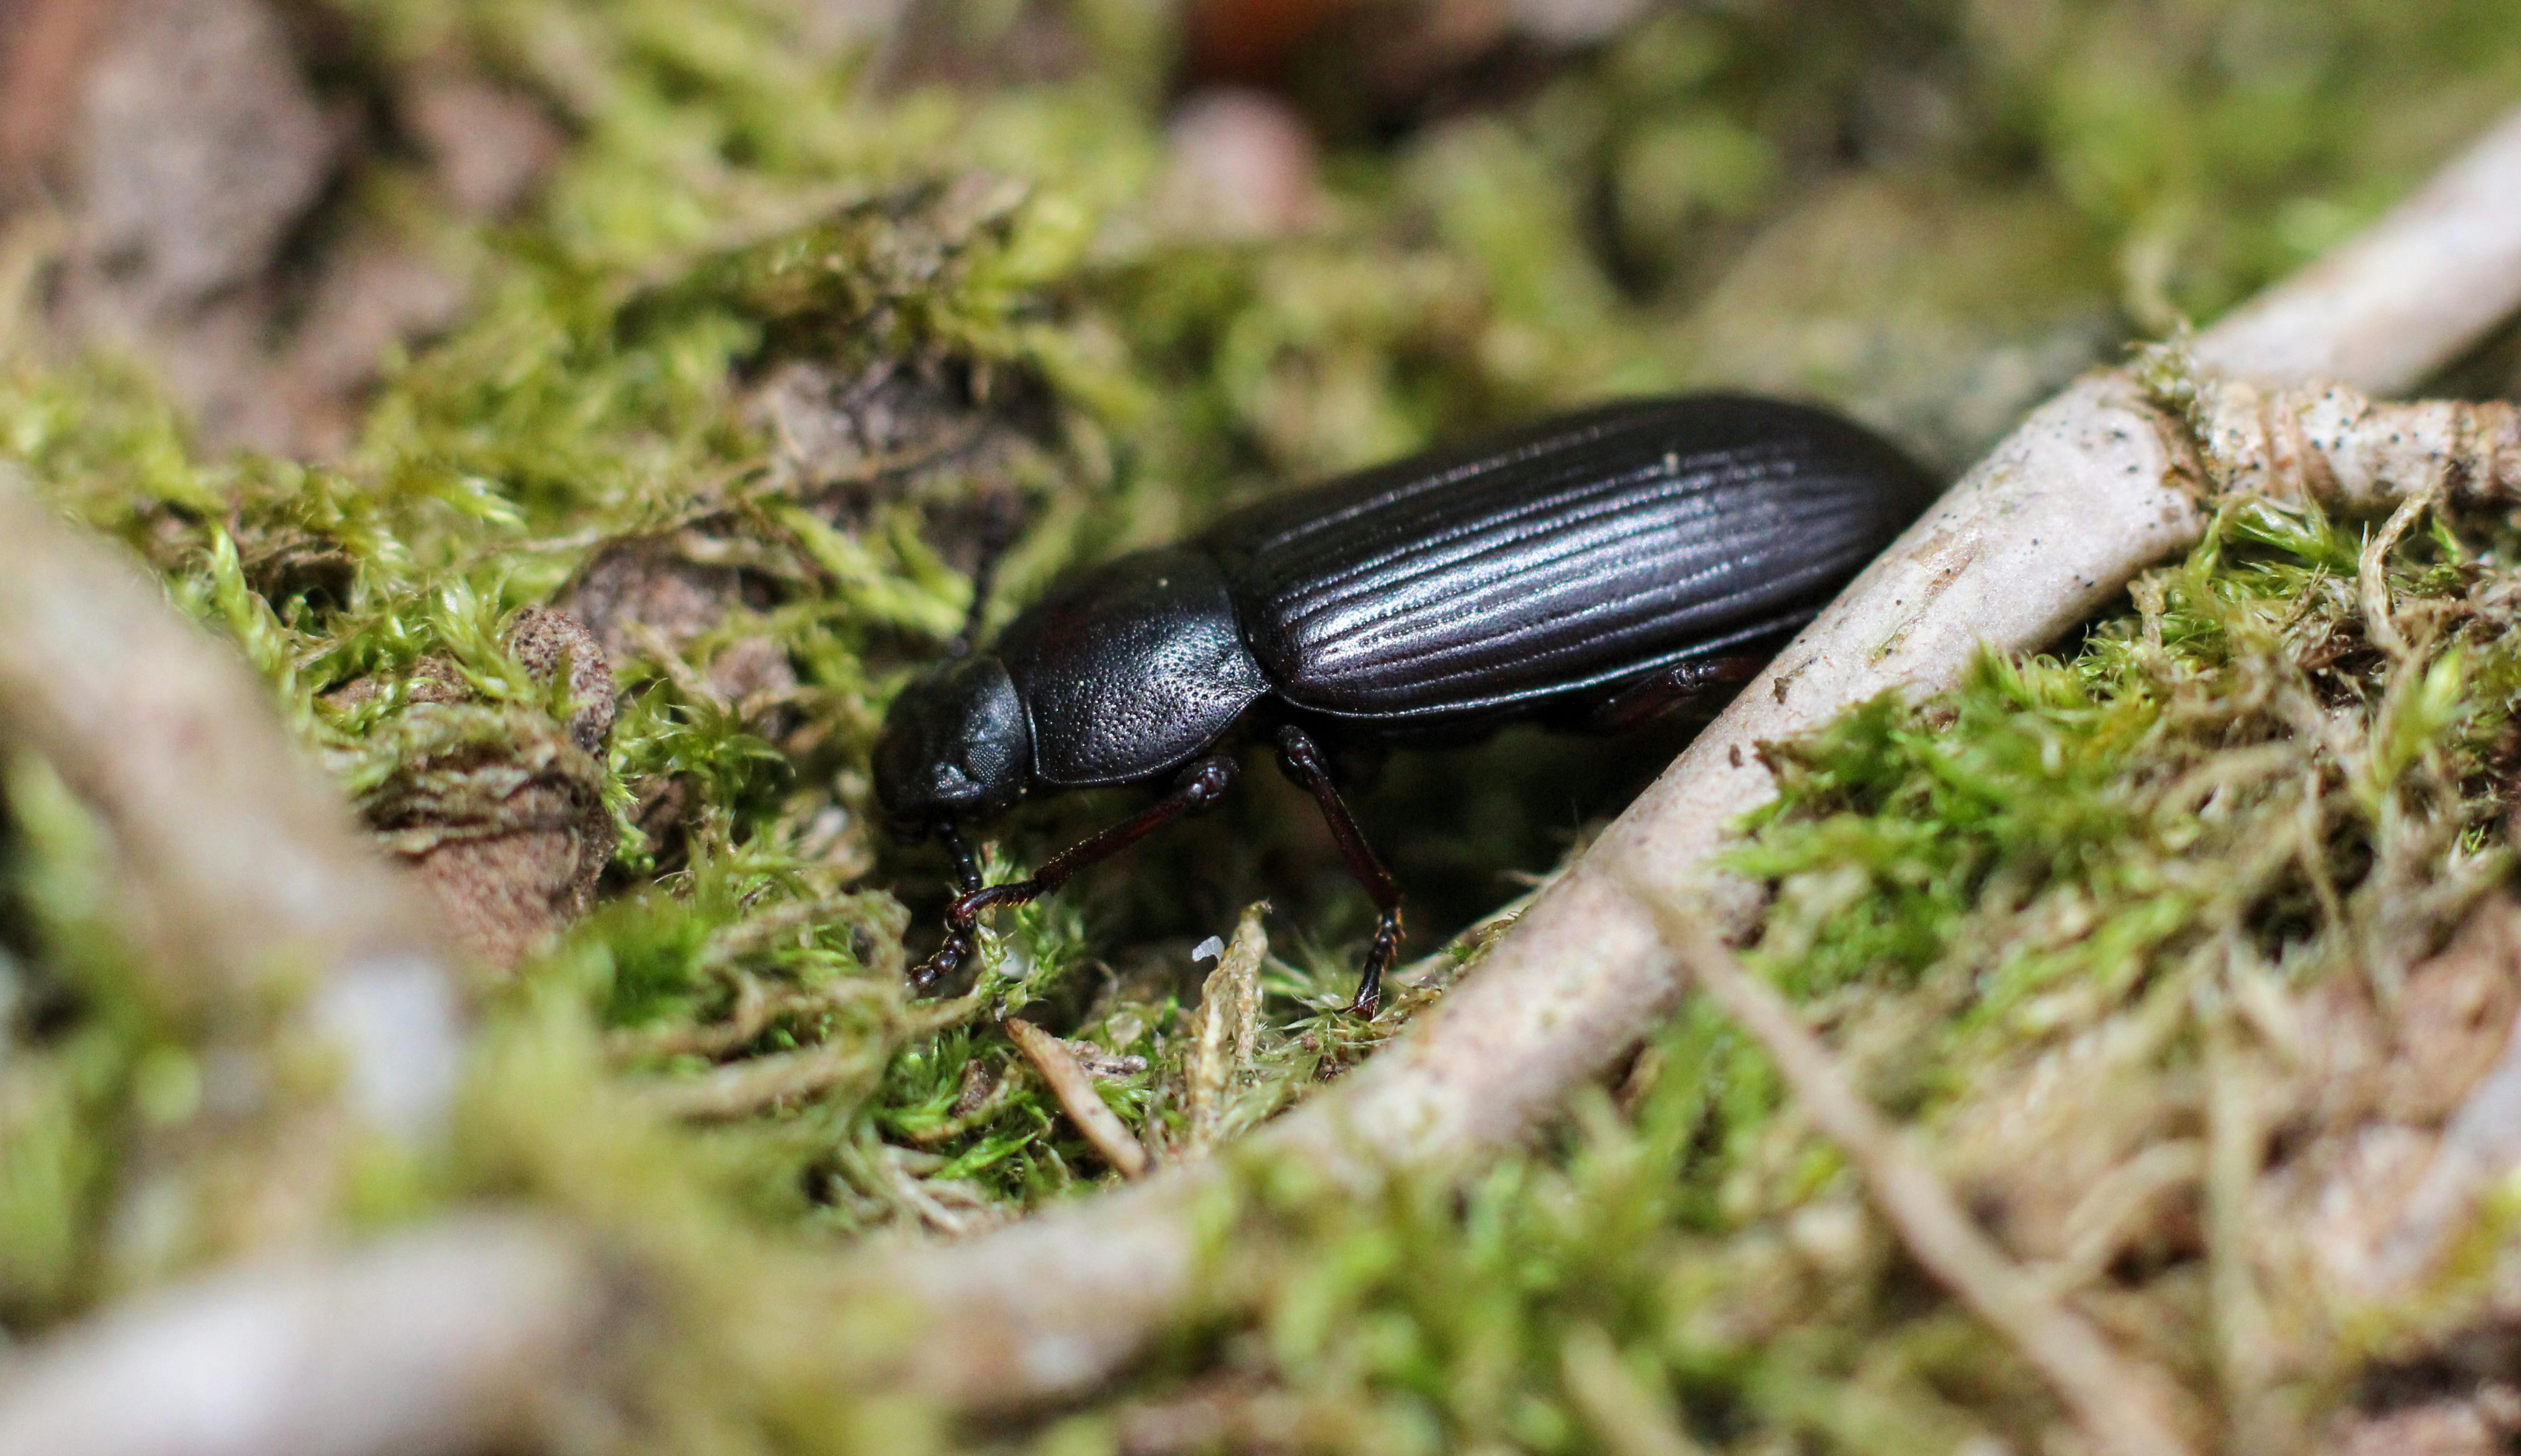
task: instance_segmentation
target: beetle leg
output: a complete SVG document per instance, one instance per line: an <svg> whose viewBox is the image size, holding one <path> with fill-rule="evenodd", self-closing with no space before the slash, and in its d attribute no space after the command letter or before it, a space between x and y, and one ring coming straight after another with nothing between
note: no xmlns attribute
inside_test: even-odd
<svg viewBox="0 0 2521 1456"><path fill-rule="evenodd" d="M1742 684L1754 678L1769 660L1764 656L1737 656L1687 660L1675 663L1625 684L1585 714L1585 726L1600 732L1624 732L1695 705L1711 688Z"/></svg>
<svg viewBox="0 0 2521 1456"><path fill-rule="evenodd" d="M1195 761L1184 770L1168 796L1124 820L1049 859L1028 880L966 890L946 907L947 936L940 948L910 973L913 989L925 994L949 976L975 948L980 916L996 906L1025 904L1060 887L1079 871L1113 855L1177 819L1215 803L1231 786L1237 772L1233 758L1220 754Z"/></svg>
<svg viewBox="0 0 2521 1456"><path fill-rule="evenodd" d="M1352 876L1361 884L1378 908L1379 920L1350 1010L1370 1019L1379 1008L1382 976L1396 958L1402 934L1399 887L1366 842L1331 779L1320 748L1300 728L1291 724L1280 727L1276 736L1282 767L1289 777L1312 794Z"/></svg>

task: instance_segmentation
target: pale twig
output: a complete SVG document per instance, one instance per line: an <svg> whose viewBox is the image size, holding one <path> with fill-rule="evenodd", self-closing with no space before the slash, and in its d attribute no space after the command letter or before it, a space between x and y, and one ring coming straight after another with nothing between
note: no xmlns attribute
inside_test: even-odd
<svg viewBox="0 0 2521 1456"><path fill-rule="evenodd" d="M134 564L56 519L0 466L0 741L37 755L102 817L115 846L146 992L172 1023L196 1030L212 1056L302 1058L311 1036L338 1046L345 1098L236 1102L160 1156L145 1146L120 1180L160 1216L196 1159L268 1158L272 1166L224 1168L225 1182L254 1189L255 1216L203 1212L243 1237L203 1237L204 1253L308 1238L325 1216L350 1148L340 1113L410 1139L436 1135L455 1088L466 1035L459 974L401 881L372 850L335 790L293 745L261 685L236 657L178 616ZM0 1378L0 1449L67 1456L287 1456L469 1450L511 1429L527 1394L550 1384L603 1312L603 1281L584 1257L541 1223L477 1217L331 1257L272 1257L152 1294L28 1346ZM291 1076L231 1077L239 1090L289 1085Z"/></svg>
<svg viewBox="0 0 2521 1456"><path fill-rule="evenodd" d="M476 1215L383 1239L351 1252L259 1261L137 1299L19 1352L0 1376L0 1451L47 1456L444 1456L497 1447L525 1432L537 1400L548 1400L608 1314L603 1273L571 1236L545 1222L513 1215Z"/></svg>
<svg viewBox="0 0 2521 1456"><path fill-rule="evenodd" d="M1113 1168L1131 1180L1143 1176L1149 1165L1145 1150L1096 1091L1094 1079L1063 1040L1020 1018L1007 1018L1002 1024L1015 1044L1039 1074L1070 1120Z"/></svg>
<svg viewBox="0 0 2521 1456"><path fill-rule="evenodd" d="M2193 544L2203 529L2186 432L2123 372L2087 376L2033 414L1814 621L1490 947L1474 973L1371 1061L1260 1135L1260 1147L1370 1187L1389 1167L1454 1165L1515 1144L1662 1019L1681 992L1674 960L1627 880L1714 905L1725 931L1757 912L1757 893L1715 868L1731 826L1774 793L1759 746L1803 735L1880 692L1927 693L1951 685L1979 652L2036 652L2108 603L2141 568ZM1215 1178L1198 1163L1171 1177L947 1250L873 1251L851 1278L908 1290L970 1341L967 1359L931 1361L916 1374L930 1388L978 1405L1008 1405L1075 1391L1140 1348L1162 1321L1195 1297L1194 1218ZM2369 231L2194 341L2204 365L2276 387L2322 378L2370 388L2397 388L2451 359L2521 304L2521 112Z"/></svg>
<svg viewBox="0 0 2521 1456"><path fill-rule="evenodd" d="M1919 1264L2013 1345L2039 1372L2087 1434L2120 1456L2174 1456L2190 1448L2170 1421L2174 1388L2162 1373L2127 1360L1986 1236L1902 1128L1892 1123L1856 1091L1827 1047L1778 992L1746 972L1730 950L1698 920L1660 900L1654 907L1661 931L1693 983L1759 1043L1811 1121L1856 1168L1885 1218Z"/></svg>
<svg viewBox="0 0 2521 1456"><path fill-rule="evenodd" d="M2236 310L2197 342L2200 362L2218 373L2263 382L2333 379L2384 393L2407 389L2461 354L2521 304L2521 238L2516 238L2514 215L2521 205L2514 179L2521 174L2521 112L2514 112L2474 142L2387 218L2332 250L2293 279Z"/></svg>

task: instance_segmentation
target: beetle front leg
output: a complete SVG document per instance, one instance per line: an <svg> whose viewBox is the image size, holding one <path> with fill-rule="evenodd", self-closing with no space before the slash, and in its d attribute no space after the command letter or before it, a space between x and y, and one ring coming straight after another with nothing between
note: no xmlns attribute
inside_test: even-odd
<svg viewBox="0 0 2521 1456"><path fill-rule="evenodd" d="M1212 806L1230 789L1237 772L1233 758L1222 754L1197 760L1184 769L1166 796L1123 821L1054 856L1029 879L1003 885L967 889L946 907L947 936L939 949L909 973L912 989L925 995L949 977L976 947L980 917L999 905L1022 905L1058 888L1081 869L1112 856L1182 816Z"/></svg>
<svg viewBox="0 0 2521 1456"><path fill-rule="evenodd" d="M1275 735L1283 771L1313 796L1351 874L1365 888L1379 910L1377 930L1366 956L1357 990L1349 1010L1370 1019L1379 1009L1382 977L1396 959L1402 935L1400 888L1367 843L1331 779L1323 753L1310 736L1293 724L1282 726Z"/></svg>

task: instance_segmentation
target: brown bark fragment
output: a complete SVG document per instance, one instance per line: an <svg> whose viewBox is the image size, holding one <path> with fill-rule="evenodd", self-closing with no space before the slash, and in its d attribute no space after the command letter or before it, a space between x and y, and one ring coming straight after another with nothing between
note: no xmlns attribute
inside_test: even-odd
<svg viewBox="0 0 2521 1456"><path fill-rule="evenodd" d="M518 614L509 630L511 652L538 683L567 674L571 706L563 722L522 705L499 710L482 704L450 665L424 660L403 679L404 719L385 730L412 734L412 744L393 773L363 804L368 820L430 891L450 938L482 964L506 969L532 953L590 907L597 882L619 843L619 828L603 798L609 775L604 757L618 710L615 683L599 644L583 625L557 611L530 608ZM346 702L383 691L383 685L364 679L336 695Z"/></svg>

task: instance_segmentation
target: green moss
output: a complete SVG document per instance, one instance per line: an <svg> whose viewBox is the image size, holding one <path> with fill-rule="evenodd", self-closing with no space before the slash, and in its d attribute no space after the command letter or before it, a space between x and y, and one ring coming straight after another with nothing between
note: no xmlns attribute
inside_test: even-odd
<svg viewBox="0 0 2521 1456"><path fill-rule="evenodd" d="M1747 5L1659 13L1514 93L1382 135L1326 99L1325 220L1265 243L1194 236L1160 206L1170 12L1127 3L979 7L947 28L975 75L1037 22L1068 37L1066 68L1020 84L946 87L809 36L786 4L343 2L365 76L454 54L532 96L569 131L561 167L527 212L492 227L447 219L389 162L354 204L446 247L474 287L461 324L395 364L340 460L211 459L137 365L0 345L0 446L66 511L131 545L185 610L236 644L353 796L403 794L437 755L552 743L572 705L509 654L502 628L633 534L737 577L720 615L628 650L605 792L625 832L600 906L494 1007L456 1166L395 1195L403 1213L463 1192L529 1196L581 1216L661 1275L647 1444L690 1451L1111 1444L1135 1402L1224 1390L1323 1448L1589 1450L1617 1445L1567 1361L1598 1352L1711 1445L1944 1451L1982 1432L2030 1447L2054 1412L2031 1376L1895 1258L1761 1058L1705 1008L1684 1011L1612 1097L1583 1099L1563 1136L1460 1195L1412 1185L1360 1208L1287 1176L1253 1193L1212 1315L1167 1363L1041 1431L952 1432L913 1401L815 1386L811 1362L897 1332L767 1317L793 1254L892 1226L988 1221L1105 1177L993 1024L1016 1010L1146 1066L1106 1082L1106 1098L1158 1144L1181 1135L1193 943L1265 892L1277 910L1261 1044L1230 1120L1245 1125L1352 1065L1390 1031L1334 1013L1366 919L1294 803L1257 786L1230 814L998 926L968 996L912 1004L901 985L903 933L933 914L938 867L874 835L864 754L890 696L962 629L982 538L1012 526L991 621L1075 561L1167 536L1290 481L1603 392L1734 382L1822 394L1957 465L2047 386L2144 330L2213 314L2366 219L2498 106L2521 70L2521 22L2495 0L2424 6L2228 0ZM2164 1081L2194 1074L2199 1024L2179 1007L2256 974L2295 988L2349 969L2387 982L2507 869L2496 803L2514 687L2508 532L2461 521L2402 547L2392 588L2438 628L2403 662L2361 636L2357 525L2236 501L2202 547L2054 657L1984 663L1938 701L1873 704L1775 756L1783 790L1734 858L1778 892L1753 960L1834 1031L1874 1094L1930 1129L1966 1126L1977 1091L2095 1026L2164 1018ZM185 1048L116 992L129 958L56 793L11 782L0 1121L0 1317L38 1329L98 1296L114 1175L150 1111L181 1101ZM1547 866L1576 834L1566 751L1519 742L1395 776L1376 833L1433 911L1425 948ZM761 402L782 369L912 381L913 449L808 478ZM657 1111L720 1069L826 1050L838 1070L746 1115L681 1128ZM988 861L1009 877L1112 809L1098 801L1017 824ZM795 683L731 693L710 676L723 655L766 641ZM2192 1266L2143 1284L2173 1331L2199 1329ZM405 713L423 661L460 677L472 702Z"/></svg>

